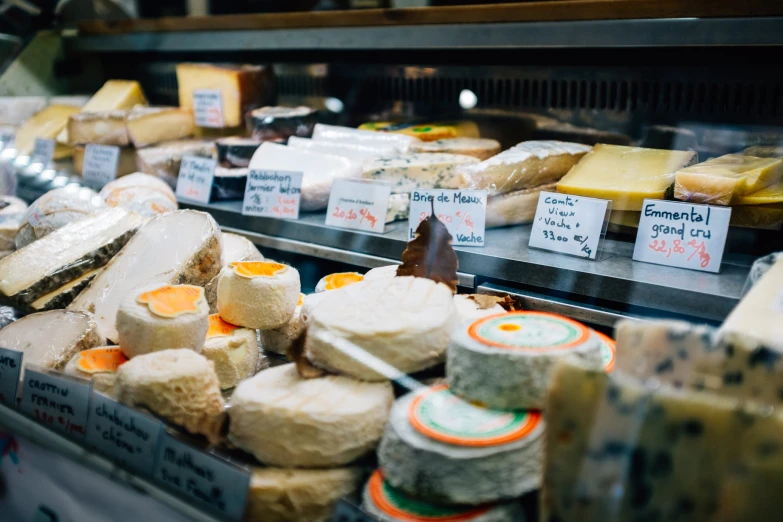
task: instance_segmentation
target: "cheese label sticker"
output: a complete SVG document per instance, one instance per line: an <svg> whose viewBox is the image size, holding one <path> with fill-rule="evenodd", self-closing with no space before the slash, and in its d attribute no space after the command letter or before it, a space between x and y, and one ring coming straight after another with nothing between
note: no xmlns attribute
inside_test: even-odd
<svg viewBox="0 0 783 522"><path fill-rule="evenodd" d="M408 232L408 241L415 239L415 232L421 222L428 218L432 213L433 205L435 210L437 219L443 223L452 236L454 245L484 247L487 198L487 191L473 190L459 190L417 189L412 192L411 197Z"/></svg>
<svg viewBox="0 0 783 522"><path fill-rule="evenodd" d="M390 517L396 520L404 520L412 522L466 522L480 516L489 511L490 507L469 508L438 505L412 498L388 484L384 479L380 470L376 470L371 477L368 484L368 490L371 501L377 508Z"/></svg>
<svg viewBox="0 0 783 522"><path fill-rule="evenodd" d="M32 161L47 164L52 160L55 148L55 141L51 139L37 138L36 137L31 155Z"/></svg>
<svg viewBox="0 0 783 522"><path fill-rule="evenodd" d="M227 322L221 318L219 314L213 314L209 316L209 325L207 335L207 339L218 337L226 337L232 335L234 331L240 328L240 327Z"/></svg>
<svg viewBox="0 0 783 522"><path fill-rule="evenodd" d="M519 440L531 435L541 424L541 414L537 411L497 411L474 405L456 396L449 391L446 384L432 387L422 392L414 398L410 406L408 418L413 428L431 439L459 446L480 447L494 446Z"/></svg>
<svg viewBox="0 0 783 522"><path fill-rule="evenodd" d="M264 277L272 277L281 272L285 271L287 267L286 265L278 263L262 261L256 262L233 262L229 265L233 268L235 274L239 276L247 278Z"/></svg>
<svg viewBox="0 0 783 522"><path fill-rule="evenodd" d="M189 200L204 203L209 203L211 195L214 177L214 173L217 163L215 159L192 156L185 156L182 160L177 180L175 195L180 199Z"/></svg>
<svg viewBox="0 0 783 522"><path fill-rule="evenodd" d="M301 188L304 172L255 170L250 170L247 178L242 207L242 215L291 219L298 219L301 199Z"/></svg>
<svg viewBox="0 0 783 522"><path fill-rule="evenodd" d="M22 366L23 352L4 348L0 348L0 402L12 407L16 407L16 399L18 391L20 374Z"/></svg>
<svg viewBox="0 0 783 522"><path fill-rule="evenodd" d="M22 391L21 410L27 415L45 426L61 432L70 437L78 439L85 439L91 386L89 381L42 369L38 371L27 365L23 378Z"/></svg>
<svg viewBox="0 0 783 522"><path fill-rule="evenodd" d="M345 273L338 273L327 275L324 279L325 284L323 290L332 290L341 288L356 283L363 281L364 276L354 272L347 272Z"/></svg>
<svg viewBox="0 0 783 522"><path fill-rule="evenodd" d="M224 127L222 95L221 91L216 89L198 89L193 91L193 104L195 124L200 127L219 128Z"/></svg>
<svg viewBox="0 0 783 522"><path fill-rule="evenodd" d="M601 332L595 331L596 336L599 338L602 361L606 372L611 373L614 368L616 356L616 345L615 341Z"/></svg>
<svg viewBox="0 0 783 522"><path fill-rule="evenodd" d="M204 299L204 288L191 285L165 285L154 290L148 291L139 295L136 300L140 304L146 304L151 312L161 317L172 318L185 314L192 313L198 313L199 309L199 305Z"/></svg>
<svg viewBox="0 0 783 522"><path fill-rule="evenodd" d="M114 373L123 364L129 360L119 347L107 347L105 348L96 348L87 350L80 352L77 366L80 371L91 374L98 373Z"/></svg>
<svg viewBox="0 0 783 522"><path fill-rule="evenodd" d="M90 185L97 187L102 187L106 184L116 179L117 169L120 151L119 147L93 144L88 144L85 149L82 176Z"/></svg>
<svg viewBox="0 0 783 522"><path fill-rule="evenodd" d="M469 327L468 333L471 338L483 344L498 348L532 352L537 353L555 350L567 350L577 347L587 341L591 337L590 329L575 321L559 316L543 312L511 312L479 319Z"/></svg>

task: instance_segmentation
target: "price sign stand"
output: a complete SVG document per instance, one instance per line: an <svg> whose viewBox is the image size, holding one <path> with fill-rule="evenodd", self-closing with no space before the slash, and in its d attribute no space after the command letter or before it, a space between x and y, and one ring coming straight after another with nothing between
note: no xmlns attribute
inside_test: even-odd
<svg viewBox="0 0 783 522"><path fill-rule="evenodd" d="M0 347L0 403L16 408L20 377L23 361L23 352Z"/></svg>
<svg viewBox="0 0 783 522"><path fill-rule="evenodd" d="M20 405L21 411L45 426L61 432L67 436L82 442L85 438L92 382L32 365L27 365L24 369L24 375L22 381L22 399Z"/></svg>
<svg viewBox="0 0 783 522"><path fill-rule="evenodd" d="M82 176L85 181L91 186L99 189L108 183L116 179L117 169L120 152L120 148L115 146L111 146L91 144L87 144L85 149Z"/></svg>
<svg viewBox="0 0 783 522"><path fill-rule="evenodd" d="M301 199L301 188L303 176L302 172L251 170L248 175L242 208L242 215L291 219L298 219Z"/></svg>
<svg viewBox="0 0 783 522"><path fill-rule="evenodd" d="M330 226L376 233L380 234L384 232L386 215L388 208L391 187L390 183L369 180L351 179L335 179L331 191L326 216L325 225Z"/></svg>
<svg viewBox="0 0 783 522"><path fill-rule="evenodd" d="M176 186L176 196L179 201L188 200L203 203L210 203L212 187L214 178L214 173L217 163L215 159L192 156L185 156L182 160Z"/></svg>
<svg viewBox="0 0 783 522"><path fill-rule="evenodd" d="M416 230L421 222L431 215L433 206L438 219L445 225L452 237L452 244L459 246L473 246L480 247L484 246L487 197L487 191L471 190L417 189L412 192L408 230L408 241L414 239Z"/></svg>
<svg viewBox="0 0 783 522"><path fill-rule="evenodd" d="M39 162L47 165L52 161L56 144L53 139L36 138L31 155L31 162Z"/></svg>

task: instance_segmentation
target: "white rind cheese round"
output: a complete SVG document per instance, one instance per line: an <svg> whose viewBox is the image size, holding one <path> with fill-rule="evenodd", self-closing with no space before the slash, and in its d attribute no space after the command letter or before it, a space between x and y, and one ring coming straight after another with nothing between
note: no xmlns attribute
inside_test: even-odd
<svg viewBox="0 0 783 522"><path fill-rule="evenodd" d="M364 276L364 281L373 281L379 279L387 279L391 278L396 277L397 270L399 267L399 265L388 265L370 269Z"/></svg>
<svg viewBox="0 0 783 522"><path fill-rule="evenodd" d="M255 374L258 368L260 355L256 330L238 327L222 320L218 314L209 315L209 329L201 354L214 363L215 370L223 390L233 388L241 382Z"/></svg>
<svg viewBox="0 0 783 522"><path fill-rule="evenodd" d="M377 381L398 377L389 372L410 373L426 369L442 362L452 331L460 325L453 302L453 294L447 286L428 279L411 277L392 278L359 283L331 292L307 319L306 355L313 364L326 370L364 380Z"/></svg>
<svg viewBox="0 0 783 522"><path fill-rule="evenodd" d="M274 329L260 330L261 346L263 350L280 354L285 356L292 343L305 330L305 322L302 318L302 311L305 297L304 294L300 294L300 298L291 319L284 325Z"/></svg>
<svg viewBox="0 0 783 522"><path fill-rule="evenodd" d="M147 218L179 209L174 193L167 183L155 176L139 172L121 177L105 185L99 194L106 204L113 207L120 206L136 212Z"/></svg>
<svg viewBox="0 0 783 522"><path fill-rule="evenodd" d="M123 300L117 313L116 326L119 337L119 344L124 352L129 358L148 353L174 348L187 348L201 353L209 326L208 307L202 288L189 285L164 285L144 288L130 294ZM176 306L188 305L188 309L179 312L174 316L164 315L153 310L155 303L146 301L144 297L168 289L175 291L186 291L193 294L185 303L176 303Z"/></svg>
<svg viewBox="0 0 783 522"><path fill-rule="evenodd" d="M243 382L237 387L231 398L229 439L237 446L251 453L261 462L272 466L312 468L331 467L345 465L374 450L383 433L394 398L391 383L367 383L340 376L328 376L312 379L303 379L292 363L266 370Z"/></svg>
<svg viewBox="0 0 783 522"><path fill-rule="evenodd" d="M119 367L115 384L115 394L118 401L126 405L146 407L157 415L185 428L191 433L204 435L213 443L219 440L219 435L224 419L225 405L222 398L218 379L211 362L201 355L189 349L170 349L138 356Z"/></svg>
<svg viewBox="0 0 783 522"><path fill-rule="evenodd" d="M498 304L486 309L481 309L478 303L464 295L458 294L454 296L454 302L460 322L464 325L468 325L480 319L493 315L501 314L507 312L504 308Z"/></svg>
<svg viewBox="0 0 783 522"><path fill-rule="evenodd" d="M447 377L452 392L465 399L496 409L543 409L553 369L557 362L567 357L579 358L587 364L602 367L601 347L598 339L590 329L579 323L561 316L540 312L511 312L482 319L462 328L453 335L449 347L447 359Z"/></svg>
<svg viewBox="0 0 783 522"><path fill-rule="evenodd" d="M237 262L223 268L219 276L217 292L217 304L218 312L223 319L232 324L261 330L277 328L287 323L295 311L301 290L298 271L292 267L278 263L264 262Z"/></svg>
<svg viewBox="0 0 783 522"><path fill-rule="evenodd" d="M362 281L364 276L356 272L343 272L330 274L320 279L315 288L316 293L342 288Z"/></svg>
<svg viewBox="0 0 783 522"><path fill-rule="evenodd" d="M0 251L11 251L15 250L15 238L20 227L23 221L23 217L28 207L26 203L22 200L13 196L0 196Z"/></svg>
<svg viewBox="0 0 783 522"><path fill-rule="evenodd" d="M221 268L233 262L240 261L263 261L264 257L252 242L241 236L230 233L222 232ZM217 313L217 282L219 277L219 273L205 285L205 296L210 308L210 314Z"/></svg>
<svg viewBox="0 0 783 522"><path fill-rule="evenodd" d="M332 519L335 507L340 498L350 495L360 487L364 472L359 468L341 468L318 470L307 470L268 468L255 468L251 476L247 505L244 520L249 521L278 522L325 522Z"/></svg>
<svg viewBox="0 0 783 522"><path fill-rule="evenodd" d="M477 507L453 506L443 506L412 497L393 487L385 481L380 470L376 470L364 488L362 508L383 522L429 522L433 521L452 522L524 522L525 516L521 506L517 501Z"/></svg>
<svg viewBox="0 0 783 522"><path fill-rule="evenodd" d="M519 410L512 412L490 410L472 405L450 393L446 385L439 385L408 394L395 402L386 430L378 451L379 464L388 483L412 496L429 500L433 503L475 505L511 499L538 488L541 483L544 423L540 412Z"/></svg>
<svg viewBox="0 0 783 522"><path fill-rule="evenodd" d="M93 389L112 396L116 379L117 367L111 366L92 367L87 361L96 360L100 361L101 357L105 360L111 359L115 365L121 365L128 360L119 347L113 346L101 347L93 348L79 352L67 363L63 371L67 374L85 379L91 380Z"/></svg>

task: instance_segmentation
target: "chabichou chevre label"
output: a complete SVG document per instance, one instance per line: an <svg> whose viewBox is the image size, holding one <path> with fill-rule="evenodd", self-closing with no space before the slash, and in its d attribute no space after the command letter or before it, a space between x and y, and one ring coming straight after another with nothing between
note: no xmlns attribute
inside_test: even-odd
<svg viewBox="0 0 783 522"><path fill-rule="evenodd" d="M497 411L474 405L458 397L450 392L447 385L438 385L421 392L412 402L409 411L408 419L413 428L431 439L459 446L481 447L492 446L513 442L531 435L541 424L541 414L537 411Z"/></svg>
<svg viewBox="0 0 783 522"><path fill-rule="evenodd" d="M192 285L166 285L141 294L136 299L139 304L147 304L151 312L161 317L173 318L188 313L197 313L199 310L199 302L204 300L204 288Z"/></svg>
<svg viewBox="0 0 783 522"><path fill-rule="evenodd" d="M614 369L616 354L616 344L614 340L599 332L595 332L599 339L603 366L607 373L611 373Z"/></svg>
<svg viewBox="0 0 783 522"><path fill-rule="evenodd" d="M483 344L498 348L538 352L573 349L587 341L590 337L590 331L586 326L561 316L540 312L520 312L488 317L474 322L468 330L470 337Z"/></svg>
<svg viewBox="0 0 783 522"><path fill-rule="evenodd" d="M213 314L209 316L209 326L207 334L207 339L218 337L224 337L231 336L235 330L239 329L240 327L227 322L221 318L219 314Z"/></svg>

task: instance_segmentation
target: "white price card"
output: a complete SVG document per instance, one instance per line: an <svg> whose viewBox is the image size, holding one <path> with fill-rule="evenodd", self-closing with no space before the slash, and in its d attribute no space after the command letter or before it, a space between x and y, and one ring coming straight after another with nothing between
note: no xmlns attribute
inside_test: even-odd
<svg viewBox="0 0 783 522"><path fill-rule="evenodd" d="M387 183L366 180L348 179L335 179L331 191L326 216L325 225L379 233L383 233L391 190L391 186Z"/></svg>
<svg viewBox="0 0 783 522"><path fill-rule="evenodd" d="M146 476L152 476L154 468L158 442L163 428L159 420L117 402L99 392L93 391L91 400L86 439L88 444L111 459Z"/></svg>
<svg viewBox="0 0 783 522"><path fill-rule="evenodd" d="M633 255L633 260L676 267L718 273L720 269L726 241L731 214L731 208L678 202L645 199L642 209L638 232Z"/></svg>
<svg viewBox="0 0 783 522"><path fill-rule="evenodd" d="M90 382L50 371L26 366L22 384L22 398L20 407L23 412L40 423L74 438L81 439L85 438L90 394Z"/></svg>
<svg viewBox="0 0 783 522"><path fill-rule="evenodd" d="M222 94L220 90L212 89L199 89L193 91L193 99L194 117L196 125L200 127L220 128L224 127L223 111Z"/></svg>
<svg viewBox="0 0 783 522"><path fill-rule="evenodd" d="M487 191L470 190L417 189L412 192L411 196L408 237L408 241L414 239L416 230L420 223L431 215L433 204L437 218L445 225L452 236L454 245L469 246L484 246Z"/></svg>
<svg viewBox="0 0 783 522"><path fill-rule="evenodd" d="M546 250L593 260L597 259L602 239L605 235L608 216L611 209L611 201L599 199L548 192L541 192L539 198L529 240L528 247Z"/></svg>
<svg viewBox="0 0 783 522"><path fill-rule="evenodd" d="M246 470L191 446L164 432L160 437L154 477L161 483L184 494L203 506L232 520L238 521L242 519L249 489L250 473Z"/></svg>
<svg viewBox="0 0 783 522"><path fill-rule="evenodd" d="M101 188L106 184L116 179L118 162L120 151L119 147L113 146L91 144L87 144L85 148L82 176L89 184Z"/></svg>
<svg viewBox="0 0 783 522"><path fill-rule="evenodd" d="M31 156L33 162L37 161L42 163L47 164L52 160L55 148L55 141L51 139L35 138L34 144Z"/></svg>
<svg viewBox="0 0 783 522"><path fill-rule="evenodd" d="M298 219L301 196L301 187L303 176L302 172L273 171L261 170L251 170L248 175L242 208L242 215L282 218Z"/></svg>
<svg viewBox="0 0 783 522"><path fill-rule="evenodd" d="M22 366L23 352L4 348L0 348L0 402L12 407L16 407L16 400L19 384L20 374Z"/></svg>
<svg viewBox="0 0 783 522"><path fill-rule="evenodd" d="M209 203L211 194L214 176L214 171L216 167L216 160L209 158L190 156L185 156L182 160L176 187L176 194L177 198L204 203Z"/></svg>

